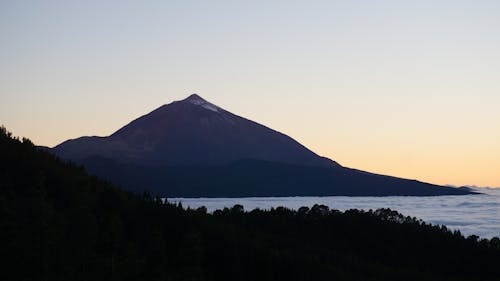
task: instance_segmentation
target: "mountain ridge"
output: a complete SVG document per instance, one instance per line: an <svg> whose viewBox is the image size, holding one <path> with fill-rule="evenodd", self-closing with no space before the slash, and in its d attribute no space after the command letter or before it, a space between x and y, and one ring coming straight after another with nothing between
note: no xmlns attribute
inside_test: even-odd
<svg viewBox="0 0 500 281"><path fill-rule="evenodd" d="M198 196L211 197L215 194L219 196L248 196L345 195L361 196L414 195L447 195L472 194L470 190L462 190L394 177L381 175L344 167L333 160L320 156L287 135L243 117L234 114L205 100L196 93L182 100L163 105L147 114L135 119L107 137L83 137L66 141L50 150L62 158L84 164L90 172L119 184L125 188L139 192L143 189L157 194L169 196ZM246 169L242 169L237 163L243 160L247 161ZM204 174L204 180L195 180L198 174Z"/></svg>

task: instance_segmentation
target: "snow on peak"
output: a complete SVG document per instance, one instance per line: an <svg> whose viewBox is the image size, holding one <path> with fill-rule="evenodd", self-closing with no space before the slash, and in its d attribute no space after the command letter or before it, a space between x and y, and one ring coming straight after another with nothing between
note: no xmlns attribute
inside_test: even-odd
<svg viewBox="0 0 500 281"><path fill-rule="evenodd" d="M186 98L185 100L188 101L203 101L207 102L204 99L195 93L193 93L193 94Z"/></svg>
<svg viewBox="0 0 500 281"><path fill-rule="evenodd" d="M219 112L219 107L215 106L215 105L208 102L196 94L192 94L185 100L188 102L197 106L200 106L208 110L214 111L215 112Z"/></svg>

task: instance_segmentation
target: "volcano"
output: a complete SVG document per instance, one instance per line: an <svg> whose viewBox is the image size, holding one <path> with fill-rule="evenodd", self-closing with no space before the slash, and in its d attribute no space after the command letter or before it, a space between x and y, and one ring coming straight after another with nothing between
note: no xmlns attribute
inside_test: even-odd
<svg viewBox="0 0 500 281"><path fill-rule="evenodd" d="M206 165L219 165L228 164L241 159L252 159L291 164L325 167L339 165L330 160L317 155L291 138L285 135L259 124L235 115L219 107L208 102L195 93L184 100L171 103L160 107L152 112L133 121L108 137L85 137L67 141L57 146L54 150L61 157L79 161L92 156L98 156L116 161L120 163L131 163L149 166Z"/></svg>
<svg viewBox="0 0 500 281"><path fill-rule="evenodd" d="M167 104L133 121L107 137L82 137L63 142L50 150L60 157L84 165L89 172L109 180L129 190L136 192L148 192L158 196L173 197L238 197L261 196L332 196L336 195L361 196L413 195L418 196L471 194L470 190L435 185L422 182L375 174L344 167L332 160L318 155L288 136L262 125L229 112L207 101L198 95L194 94L185 99Z"/></svg>

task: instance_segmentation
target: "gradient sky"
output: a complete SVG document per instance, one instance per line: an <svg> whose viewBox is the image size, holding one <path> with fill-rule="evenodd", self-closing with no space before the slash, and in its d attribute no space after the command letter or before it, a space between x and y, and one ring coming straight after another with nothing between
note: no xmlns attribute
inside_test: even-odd
<svg viewBox="0 0 500 281"><path fill-rule="evenodd" d="M0 122L16 135L27 136L37 144L53 146L67 139L87 135L108 135L135 118L171 101L182 99L194 93L232 112L261 123L289 135L319 154L329 157L344 165L370 171L442 184L500 186L500 1L371 1L104 1L10 1L0 0Z"/></svg>

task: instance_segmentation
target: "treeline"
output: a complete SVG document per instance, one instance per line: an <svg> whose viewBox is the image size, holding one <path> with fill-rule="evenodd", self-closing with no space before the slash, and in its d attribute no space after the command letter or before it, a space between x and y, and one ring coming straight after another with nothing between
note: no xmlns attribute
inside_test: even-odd
<svg viewBox="0 0 500 281"><path fill-rule="evenodd" d="M0 230L1 280L195 280L497 280L500 275L500 241L497 237L489 240L472 236L465 238L458 232L451 232L443 226L434 226L387 209L366 212L357 210L342 212L320 205L295 211L283 208L245 212L239 205L210 214L203 208L192 210L145 195L140 196L119 190L110 184L95 177L87 175L83 167L64 162L47 152L36 148L29 140L15 138L2 127L0 134Z"/></svg>

